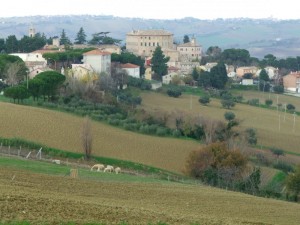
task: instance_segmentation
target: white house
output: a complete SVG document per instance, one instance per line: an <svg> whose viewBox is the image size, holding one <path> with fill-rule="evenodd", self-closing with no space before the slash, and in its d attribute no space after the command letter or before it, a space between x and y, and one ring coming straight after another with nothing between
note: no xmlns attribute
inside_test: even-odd
<svg viewBox="0 0 300 225"><path fill-rule="evenodd" d="M264 68L267 73L269 77L269 79L273 79L277 77L278 77L278 72L279 72L278 68L274 68L274 67L269 66ZM256 73L256 76L259 77L259 75L262 70L263 69L259 69Z"/></svg>
<svg viewBox="0 0 300 225"><path fill-rule="evenodd" d="M136 78L140 78L140 66L134 64L128 63L124 64L121 64L121 68L125 70L127 70L125 71L129 74L128 75Z"/></svg>
<svg viewBox="0 0 300 225"><path fill-rule="evenodd" d="M165 84L170 84L173 78L178 76L179 78L180 76L179 74L175 72L172 72L166 75L162 76L162 83Z"/></svg>
<svg viewBox="0 0 300 225"><path fill-rule="evenodd" d="M9 55L11 55L20 57L24 62L27 67L32 70L35 67L39 67L41 68L46 67L47 63L47 61L42 55L40 52L34 52L30 53L13 53Z"/></svg>
<svg viewBox="0 0 300 225"><path fill-rule="evenodd" d="M111 64L111 53L99 50L100 49L96 49L85 53L84 52L82 61L84 64L88 64L93 68L96 73L99 73L104 72L110 74Z"/></svg>

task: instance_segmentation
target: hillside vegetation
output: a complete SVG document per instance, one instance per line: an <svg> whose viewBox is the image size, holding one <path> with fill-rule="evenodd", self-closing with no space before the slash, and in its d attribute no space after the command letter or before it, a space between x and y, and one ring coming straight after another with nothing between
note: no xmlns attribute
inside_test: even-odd
<svg viewBox="0 0 300 225"><path fill-rule="evenodd" d="M93 154L95 155L127 160L166 169L175 172L182 172L184 165L185 159L190 152L199 146L198 142L181 140L173 138L163 138L138 134L120 129L98 122L92 122L93 142ZM37 142L55 148L73 152L78 152L82 153L81 130L83 118L64 113L38 108L12 104L8 103L0 102L0 133L2 137L12 138L15 137Z"/></svg>
<svg viewBox="0 0 300 225"><path fill-rule="evenodd" d="M174 225L205 224L223 224L227 225L250 224L282 224L297 225L300 219L299 213L300 208L299 204L263 198L256 197L240 193L232 192L200 185L191 185L168 182L130 182L124 181L116 175L112 174L110 176L100 173L94 173L93 179L85 179L79 174L79 179L73 179L59 175L48 175L20 169L16 165L33 163L26 161L17 162L13 160L10 164L0 167L0 223L6 223L10 221L28 221L32 224L58 224L70 222L77 224L95 223L100 224L118 224L122 222L126 224L157 224L161 222ZM67 168L57 165L43 165L39 163L41 168L47 167L49 172L62 170L64 174ZM6 158L6 162L11 161Z"/></svg>
<svg viewBox="0 0 300 225"><path fill-rule="evenodd" d="M296 116L296 121L294 131L293 128L293 122L294 118L292 114L281 111L271 110L252 106L244 104L237 104L232 110L238 119L241 120L240 127L243 129L250 128L254 128L257 130L258 138L258 146L271 146L283 149L291 152L300 153L299 144L300 132L299 134L300 126L299 116ZM229 110L222 108L220 101L218 99L214 99L206 106L200 105L197 96L183 95L179 98L171 98L165 95L147 92L149 93L142 93L143 102L141 107L142 107L147 111L159 111L159 110L167 112L171 118L172 112L179 111L186 113L187 115L202 116L218 120L224 120L224 113ZM175 126L174 118L170 123ZM290 98L296 99L292 97L285 97ZM280 123L278 122L280 117Z"/></svg>

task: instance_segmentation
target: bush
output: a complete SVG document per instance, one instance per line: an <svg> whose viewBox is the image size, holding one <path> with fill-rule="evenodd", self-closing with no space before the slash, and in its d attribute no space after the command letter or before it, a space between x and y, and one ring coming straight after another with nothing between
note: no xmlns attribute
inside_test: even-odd
<svg viewBox="0 0 300 225"><path fill-rule="evenodd" d="M168 135L168 130L165 128L159 127L158 129L157 127L156 134L156 135L160 136L164 136Z"/></svg>
<svg viewBox="0 0 300 225"><path fill-rule="evenodd" d="M235 114L234 113L229 111L230 112L225 112L224 117L227 121L230 121L235 119Z"/></svg>
<svg viewBox="0 0 300 225"><path fill-rule="evenodd" d="M257 141L256 130L252 128L247 128L245 132L246 132L246 139L248 143L248 144L252 145L256 145L257 143Z"/></svg>
<svg viewBox="0 0 300 225"><path fill-rule="evenodd" d="M201 96L198 101L200 102L198 103L201 103L203 105L207 105L210 101L210 99L208 95L203 95L205 96Z"/></svg>
<svg viewBox="0 0 300 225"><path fill-rule="evenodd" d="M284 86L280 85L277 85L273 87L274 92L278 94L280 94L284 92Z"/></svg>
<svg viewBox="0 0 300 225"><path fill-rule="evenodd" d="M282 161L279 161L272 166L276 169L278 169L286 173L293 172L294 172L294 170L293 166L292 166L289 164Z"/></svg>
<svg viewBox="0 0 300 225"><path fill-rule="evenodd" d="M287 104L286 109L289 111L294 112L295 110L295 106L291 104Z"/></svg>
<svg viewBox="0 0 300 225"><path fill-rule="evenodd" d="M273 103L274 102L270 99L266 99L265 102L265 103L269 108Z"/></svg>
<svg viewBox="0 0 300 225"><path fill-rule="evenodd" d="M250 99L250 101L249 99L247 103L250 105L255 106L259 106L259 99Z"/></svg>
<svg viewBox="0 0 300 225"><path fill-rule="evenodd" d="M181 131L177 129L175 130L173 130L172 135L172 136L177 137L178 137L182 136Z"/></svg>
<svg viewBox="0 0 300 225"><path fill-rule="evenodd" d="M180 88L174 87L172 87L168 89L167 92L167 93L169 96L177 98L177 97L181 96L182 92L181 92Z"/></svg>

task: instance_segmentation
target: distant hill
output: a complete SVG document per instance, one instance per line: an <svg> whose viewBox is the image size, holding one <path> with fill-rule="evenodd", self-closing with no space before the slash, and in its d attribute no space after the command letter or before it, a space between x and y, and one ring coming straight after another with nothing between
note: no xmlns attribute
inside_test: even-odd
<svg viewBox="0 0 300 225"><path fill-rule="evenodd" d="M195 36L205 50L210 46L218 46L223 49L230 48L241 48L248 49L253 57L262 57L269 53L273 54L278 57L300 56L300 20L248 19L243 18L237 19L227 19L205 20L190 18L171 20L143 19L139 18L125 18L110 16L96 16L88 15L74 16L71 15L67 16L42 16L22 17L0 18L0 38L5 38L9 35L14 34L19 38L28 34L28 29L31 23L35 27L37 32L44 33L47 37L60 35L64 28L67 34L73 41L81 26L83 27L90 40L92 34L102 31L109 31L111 36L125 41L126 33L134 29L164 29L172 32L176 42L182 42L184 35Z"/></svg>

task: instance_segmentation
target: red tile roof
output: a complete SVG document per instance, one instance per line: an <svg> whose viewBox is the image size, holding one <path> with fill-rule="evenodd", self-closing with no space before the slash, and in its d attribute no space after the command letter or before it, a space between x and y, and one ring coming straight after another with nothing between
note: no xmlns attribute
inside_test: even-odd
<svg viewBox="0 0 300 225"><path fill-rule="evenodd" d="M96 49L91 51L90 51L83 54L84 55L111 55L111 53L109 52L102 51L98 49Z"/></svg>
<svg viewBox="0 0 300 225"><path fill-rule="evenodd" d="M139 66L134 64L128 63L124 64L122 64L121 67L124 68L139 68Z"/></svg>

